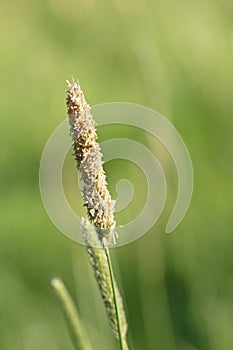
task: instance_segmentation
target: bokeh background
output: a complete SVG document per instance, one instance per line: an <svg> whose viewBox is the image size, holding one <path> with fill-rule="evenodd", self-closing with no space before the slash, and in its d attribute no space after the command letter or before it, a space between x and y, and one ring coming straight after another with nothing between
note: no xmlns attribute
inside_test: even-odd
<svg viewBox="0 0 233 350"><path fill-rule="evenodd" d="M55 276L62 277L76 301L94 349L118 349L118 344L112 337L84 247L74 243L59 232L50 221L41 202L38 180L40 158L47 139L56 126L66 118L64 94L66 79L72 76L79 79L90 104L117 101L138 103L155 109L173 123L183 138L189 150L194 167L195 183L191 205L183 221L173 234L165 235L164 229L175 199L177 181L174 166L163 148L156 141L134 129L104 127L99 130L101 140L111 137L129 136L144 143L159 155L166 171L168 183L168 197L165 210L156 225L140 240L112 251L115 271L124 297L129 325L129 349L190 350L233 350L233 191L232 178L233 174L232 151L233 113L233 6L230 0L165 1L95 0L6 1L2 0L0 15L0 75L1 79L0 176L1 227L0 260L0 350L72 349L64 319L50 286L50 279ZM115 182L122 177L132 177L135 187L135 197L128 212L119 214L119 220L126 222L137 213L142 204L146 187L142 183L142 174L132 165L117 160L106 165L111 191L115 195ZM64 169L64 187L72 206L77 208L80 204L73 161L69 154Z"/></svg>

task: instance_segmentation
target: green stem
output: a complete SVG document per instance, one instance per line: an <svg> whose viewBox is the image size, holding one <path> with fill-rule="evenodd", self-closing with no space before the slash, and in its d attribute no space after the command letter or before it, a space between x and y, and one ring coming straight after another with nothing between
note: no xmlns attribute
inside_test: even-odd
<svg viewBox="0 0 233 350"><path fill-rule="evenodd" d="M73 342L74 346L76 350L93 350L85 334L83 326L77 310L75 305L71 297L62 281L57 278L51 280L51 284L62 307L68 326Z"/></svg>
<svg viewBox="0 0 233 350"><path fill-rule="evenodd" d="M108 248L106 247L104 248L107 259L109 270L112 288L113 293L113 297L115 306L116 314L118 329L119 338L120 348L122 350L128 350L128 346L125 338L123 335L121 324L121 320L118 302L117 298L117 294L116 290L115 285L113 270L111 262L111 260Z"/></svg>

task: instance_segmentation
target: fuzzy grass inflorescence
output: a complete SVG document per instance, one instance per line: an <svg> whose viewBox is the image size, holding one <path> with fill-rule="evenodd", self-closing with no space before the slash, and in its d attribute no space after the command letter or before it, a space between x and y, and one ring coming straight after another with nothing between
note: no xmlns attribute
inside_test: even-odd
<svg viewBox="0 0 233 350"><path fill-rule="evenodd" d="M115 230L116 224L114 217L114 211L115 201L112 200L109 192L107 186L106 176L103 167L102 154L100 150L100 147L97 141L96 124L92 117L91 110L85 99L83 92L78 84L67 81L68 86L66 103L67 103L68 112L70 127L70 132L73 142L73 148L81 183L81 190L84 200L84 204L87 208L89 219L95 226L101 240L105 237L109 243L112 240L114 244L117 235Z"/></svg>

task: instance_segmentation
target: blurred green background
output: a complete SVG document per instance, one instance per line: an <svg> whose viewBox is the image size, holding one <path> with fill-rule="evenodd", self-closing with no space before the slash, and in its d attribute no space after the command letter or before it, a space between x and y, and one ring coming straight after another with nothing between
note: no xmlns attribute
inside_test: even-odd
<svg viewBox="0 0 233 350"><path fill-rule="evenodd" d="M38 182L39 163L43 148L52 131L66 118L64 94L66 79L73 76L79 80L91 105L105 102L122 101L138 103L155 109L172 122L182 136L190 152L194 168L195 182L193 197L187 215L172 235L164 235L164 229L174 202L177 184L174 170L167 169L168 195L165 211L153 229L138 241L112 251L114 266L125 301L129 326L129 349L190 350L233 350L233 208L232 161L233 101L233 5L230 0L174 1L93 0L7 1L1 1L0 21L1 50L0 55L1 98L0 157L1 172L0 179L1 192L0 295L0 350L73 349L60 309L50 286L52 276L61 276L76 300L94 349L117 349L118 345L111 335L97 288L86 255L85 248L67 239L53 226L42 205ZM106 169L113 194L115 180L131 174L136 184L136 194L129 217L133 216L140 204L136 196L141 187L141 174L130 165L118 163L115 167L107 164ZM67 195L75 207L76 174L73 162L68 156L64 173L64 181ZM120 127L113 130L116 137L129 134L136 139L140 139L156 152L158 144L134 130L127 130ZM113 135L112 128L99 129L101 139L107 139ZM161 151L161 163L168 158L165 152Z"/></svg>

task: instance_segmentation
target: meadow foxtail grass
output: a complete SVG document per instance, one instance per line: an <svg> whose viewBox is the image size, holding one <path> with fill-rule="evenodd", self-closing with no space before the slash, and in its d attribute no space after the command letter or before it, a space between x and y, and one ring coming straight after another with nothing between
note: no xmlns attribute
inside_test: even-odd
<svg viewBox="0 0 233 350"><path fill-rule="evenodd" d="M96 124L92 116L90 107L87 103L84 95L79 85L75 82L71 83L67 81L68 86L66 98L70 128L70 133L73 143L73 147L74 155L80 179L82 197L84 201L84 205L87 209L88 219L81 219L81 227L83 236L86 246L87 254L97 282L113 334L119 341L121 350L128 350L126 337L127 331L127 323L122 299L116 282L114 277L108 245L115 243L117 239L116 224L114 217L114 209L115 201L112 200L109 192L107 186L106 176L102 164L103 164L100 146L97 141ZM73 341L75 348L81 350L90 350L91 347L87 338L80 318L74 304L63 283L57 279L53 279L52 285L63 308Z"/></svg>

